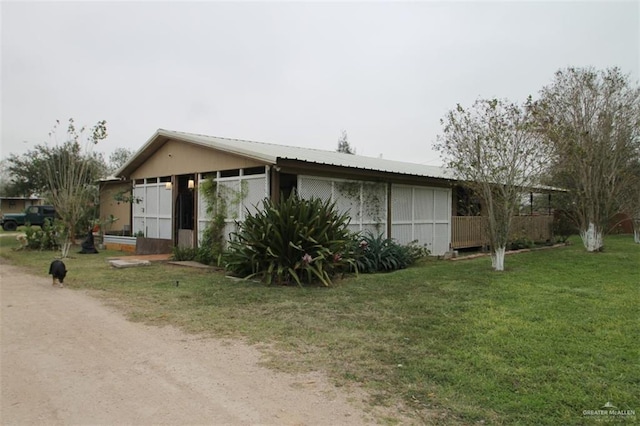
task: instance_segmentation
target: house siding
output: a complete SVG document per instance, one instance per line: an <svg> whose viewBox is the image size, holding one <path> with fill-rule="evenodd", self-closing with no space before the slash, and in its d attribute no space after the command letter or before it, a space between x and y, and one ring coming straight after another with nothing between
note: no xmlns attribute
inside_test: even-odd
<svg viewBox="0 0 640 426"><path fill-rule="evenodd" d="M265 165L258 161L192 144L171 140L160 147L156 152L134 171L130 174L132 179L139 179L170 175L180 175L201 172L247 168Z"/></svg>

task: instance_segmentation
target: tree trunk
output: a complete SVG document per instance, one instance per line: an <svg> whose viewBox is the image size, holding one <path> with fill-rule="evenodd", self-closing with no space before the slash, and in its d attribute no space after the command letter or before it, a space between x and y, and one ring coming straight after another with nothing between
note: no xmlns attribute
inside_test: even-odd
<svg viewBox="0 0 640 426"><path fill-rule="evenodd" d="M66 259L68 256L70 250L71 244L72 243L68 240L64 240L66 241L62 243L61 248L61 258Z"/></svg>
<svg viewBox="0 0 640 426"><path fill-rule="evenodd" d="M640 230L638 229L634 229L634 242L640 244Z"/></svg>
<svg viewBox="0 0 640 426"><path fill-rule="evenodd" d="M600 251L603 246L603 241L602 230L591 222L587 230L581 230L580 235L584 245L588 252L593 252Z"/></svg>
<svg viewBox="0 0 640 426"><path fill-rule="evenodd" d="M493 269L497 271L504 271L504 261L506 249L505 245L494 249L491 254L492 264Z"/></svg>

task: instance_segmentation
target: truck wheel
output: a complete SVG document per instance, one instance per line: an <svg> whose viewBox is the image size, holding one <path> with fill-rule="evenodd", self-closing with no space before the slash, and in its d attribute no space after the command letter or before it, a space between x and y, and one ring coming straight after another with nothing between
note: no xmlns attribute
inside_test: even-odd
<svg viewBox="0 0 640 426"><path fill-rule="evenodd" d="M8 221L10 222L5 222L3 225L3 229L6 231L11 232L16 230L17 228L17 224L14 222Z"/></svg>

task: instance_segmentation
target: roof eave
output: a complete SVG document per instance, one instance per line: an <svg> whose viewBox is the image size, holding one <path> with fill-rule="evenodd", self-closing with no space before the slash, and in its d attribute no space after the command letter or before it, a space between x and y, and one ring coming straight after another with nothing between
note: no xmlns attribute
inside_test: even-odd
<svg viewBox="0 0 640 426"><path fill-rule="evenodd" d="M213 141L204 142L193 136L163 129L158 129L134 155L122 166L113 174L120 178L129 178L131 173L140 166L163 144L170 140L178 140L211 149L216 149L247 158L273 165L277 163L277 157L262 154L242 149L229 144L224 144Z"/></svg>

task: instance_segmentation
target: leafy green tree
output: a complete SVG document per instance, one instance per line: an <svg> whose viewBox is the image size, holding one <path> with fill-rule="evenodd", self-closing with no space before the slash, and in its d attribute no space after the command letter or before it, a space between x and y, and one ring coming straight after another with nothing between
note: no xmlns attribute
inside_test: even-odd
<svg viewBox="0 0 640 426"><path fill-rule="evenodd" d="M4 159L0 161L0 195L10 197L23 196L19 194L13 194L11 186L11 177L10 173L8 169L8 159Z"/></svg>
<svg viewBox="0 0 640 426"><path fill-rule="evenodd" d="M11 154L6 161L9 178L7 185L7 195L22 197L28 197L32 195L42 196L46 191L47 187L44 172L46 165L45 159L48 153L48 147L45 145L37 145L34 149L21 156Z"/></svg>
<svg viewBox="0 0 640 426"><path fill-rule="evenodd" d="M51 189L49 173L67 161L77 159L86 164L87 169L85 178L94 183L99 179L106 176L108 168L101 153L90 151L83 152L80 138L86 131L85 127L76 132L72 119L69 119L69 126L76 134L68 134L67 139L61 143L56 142L53 146L46 143L36 145L34 149L22 155L11 154L6 161L6 172L8 176L7 193L11 195L27 197L34 195L46 197ZM50 135L54 139L56 129L60 125L59 120Z"/></svg>
<svg viewBox="0 0 640 426"><path fill-rule="evenodd" d="M80 230L84 232L96 212L98 194L96 181L105 175L107 168L101 154L94 153L91 147L107 137L106 121L100 121L88 131L85 127L77 129L73 119L69 119L63 141L57 142L59 124L58 120L49 135L53 142L53 147L45 143L36 146L35 149L21 156L11 155L8 160L8 169L11 174L13 187L25 196L36 194L42 196L54 206L60 218L63 231L55 233L61 240L58 245L62 248L63 258L67 255L70 245Z"/></svg>
<svg viewBox="0 0 640 426"><path fill-rule="evenodd" d="M536 122L537 129L551 149L550 168L555 184L566 189L566 208L579 230L584 245L588 252L599 251L603 246L603 235L606 231L611 217L618 212L626 190L633 185L632 167L640 154L640 88L631 84L628 76L622 74L619 68L612 68L600 71L590 68L567 68L556 72L554 81L540 91L540 99L530 106Z"/></svg>
<svg viewBox="0 0 640 426"><path fill-rule="evenodd" d="M444 127L443 132L436 147L441 153L446 164L482 201L483 209L488 217L488 232L492 255L492 262L494 269L500 271L504 270L504 258L513 216L518 213L522 197L537 182L547 157L544 148L530 128L530 117L525 108L505 100L490 99L481 99L476 101L470 109L466 109L459 105L448 113L441 122Z"/></svg>

